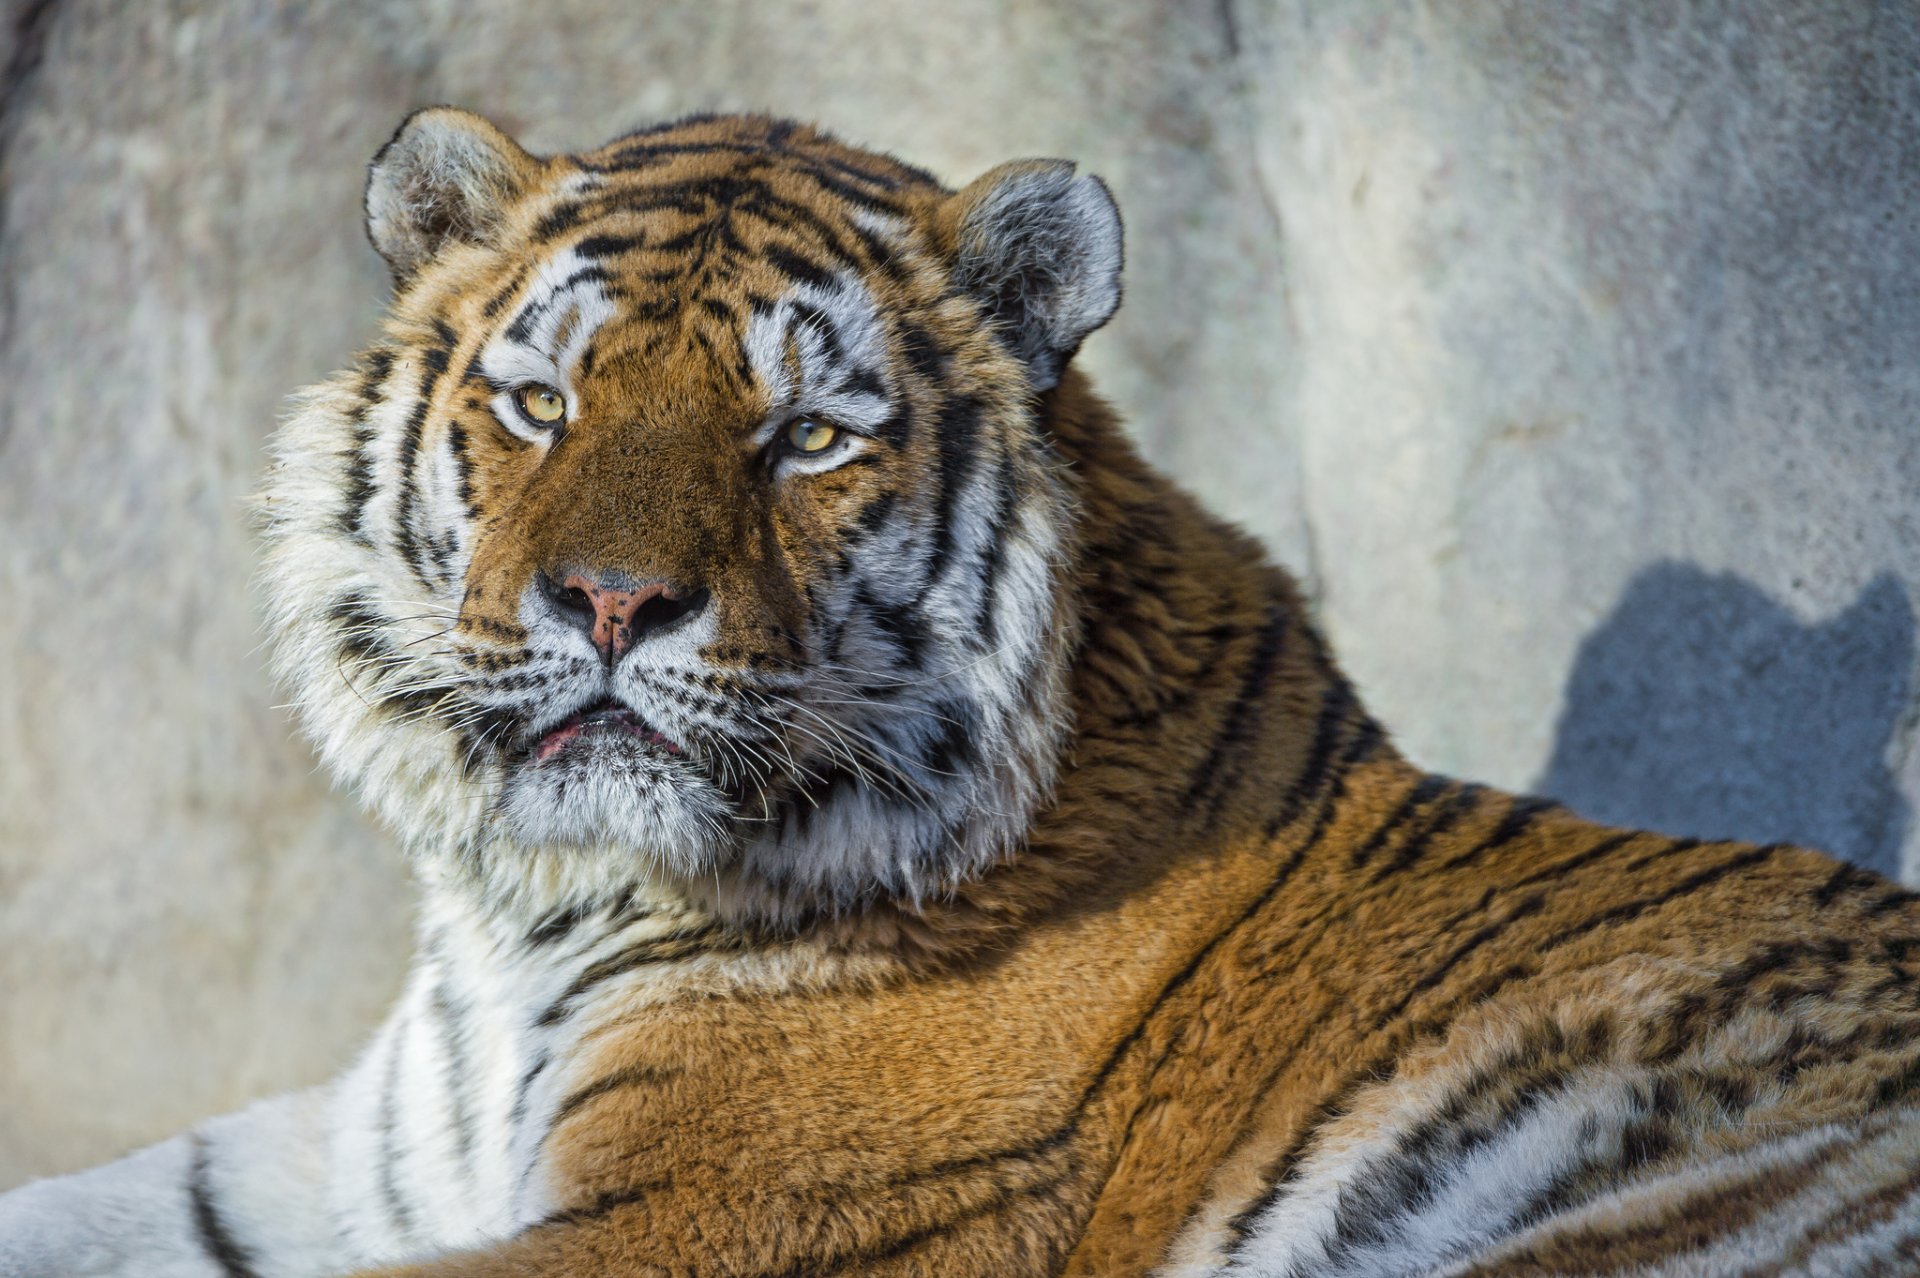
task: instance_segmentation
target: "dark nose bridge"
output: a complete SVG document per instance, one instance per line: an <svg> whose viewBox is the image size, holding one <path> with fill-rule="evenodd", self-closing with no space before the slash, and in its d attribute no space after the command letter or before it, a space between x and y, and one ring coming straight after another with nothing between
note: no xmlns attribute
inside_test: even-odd
<svg viewBox="0 0 1920 1278"><path fill-rule="evenodd" d="M641 583L662 582L683 593L703 584L706 565L711 563L729 499L713 460L687 432L666 428L649 440L644 426L598 429L570 434L549 458L537 480L538 500L526 533L534 547L538 567L559 580L576 573L629 590Z"/></svg>

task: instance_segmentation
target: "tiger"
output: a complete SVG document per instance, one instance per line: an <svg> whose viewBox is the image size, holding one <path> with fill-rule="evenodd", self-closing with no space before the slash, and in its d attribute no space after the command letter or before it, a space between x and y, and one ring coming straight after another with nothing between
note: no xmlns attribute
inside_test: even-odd
<svg viewBox="0 0 1920 1278"><path fill-rule="evenodd" d="M1072 357L1121 304L1122 224L1108 186L1067 160L1013 161L956 190L910 164L769 115L694 115L576 154L534 156L481 116L442 106L411 115L370 165L365 224L395 283L383 333L347 371L300 395L278 432L258 502L273 662L322 761L396 837L420 886L416 956L396 1007L333 1083L260 1102L109 1165L0 1196L0 1274L193 1278L933 1275L1209 1278L1920 1273L1920 896L1814 851L1603 827L1556 804L1426 772L1403 757L1341 671L1293 578L1144 461Z"/></svg>

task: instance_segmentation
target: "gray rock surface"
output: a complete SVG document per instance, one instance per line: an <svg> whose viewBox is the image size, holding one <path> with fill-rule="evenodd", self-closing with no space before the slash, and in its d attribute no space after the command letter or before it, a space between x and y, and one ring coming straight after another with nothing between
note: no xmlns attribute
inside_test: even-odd
<svg viewBox="0 0 1920 1278"><path fill-rule="evenodd" d="M755 107L813 119L963 180L1014 155L1070 155L1109 178L1129 219L1128 302L1083 356L1151 453L1308 578L1347 666L1411 755L1449 771L1560 795L1597 816L1684 831L1802 839L1920 877L1920 688L1914 618L1920 579L1920 35L1908 6L1864 3L1451 5L1355 0L953 0L938 7L719 0L306 4L14 0L0 35L0 796L0 1184L90 1163L261 1093L321 1079L342 1065L396 986L407 948L405 875L377 833L315 774L261 671L243 503L282 395L338 365L372 330L385 279L358 226L362 166L410 106L447 100L483 110L537 149L589 145L636 124L697 109Z"/></svg>

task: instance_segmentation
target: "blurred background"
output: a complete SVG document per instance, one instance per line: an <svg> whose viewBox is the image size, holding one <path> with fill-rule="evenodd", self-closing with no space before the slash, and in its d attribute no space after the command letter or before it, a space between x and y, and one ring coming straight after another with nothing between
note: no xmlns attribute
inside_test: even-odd
<svg viewBox="0 0 1920 1278"><path fill-rule="evenodd" d="M1306 581L1349 671L1410 756L1443 771L1558 796L1596 817L1683 833L1810 841L1883 871L1920 879L1920 673L1920 36L1912 4L1841 1L944 0L941 4L589 0L297 3L262 0L6 0L0 78L0 1185L91 1163L267 1092L320 1080L341 1068L398 986L408 946L410 887L382 836L318 774L262 672L244 501L285 393L342 365L373 334L387 280L360 227L363 166L408 109L445 101L482 110L537 151L576 148L697 108L761 108L808 119L964 182L1008 157L1071 156L1108 178L1128 220L1127 304L1083 356L1151 456L1260 537Z"/></svg>

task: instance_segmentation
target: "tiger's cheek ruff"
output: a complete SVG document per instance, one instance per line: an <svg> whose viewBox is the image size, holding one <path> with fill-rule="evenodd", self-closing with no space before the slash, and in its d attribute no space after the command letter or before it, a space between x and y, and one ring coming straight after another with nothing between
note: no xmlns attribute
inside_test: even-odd
<svg viewBox="0 0 1920 1278"><path fill-rule="evenodd" d="M1065 560L1072 517L1024 397L999 388L1025 384L1018 368L991 344L955 342L938 377L919 377L895 352L881 307L858 277L809 278L754 314L741 346L778 422L795 415L821 416L896 452L902 473L929 472L925 481L897 480L840 529L828 569L805 585L811 603L798 686L764 699L762 718L780 722L793 768L768 819L748 823L730 882L755 913L780 914L821 904L840 909L879 894L916 900L945 889L1012 850L1050 786L1067 719L1063 689L1065 622L1058 566ZM929 327L978 329L979 317L962 303L919 317Z"/></svg>
<svg viewBox="0 0 1920 1278"><path fill-rule="evenodd" d="M269 475L257 502L266 546L261 572L273 668L323 763L411 848L437 844L479 825L492 800L488 777L465 766L460 737L449 729L472 712L463 695L466 667L451 636L468 547L468 520L460 499L460 470L444 428L430 442L423 427L431 364L419 359L426 376L408 375L414 360L383 346L365 362L386 373L383 383L349 374L301 395L275 439Z"/></svg>
<svg viewBox="0 0 1920 1278"><path fill-rule="evenodd" d="M776 825L756 832L740 854L744 886L787 900L849 906L876 893L916 901L946 890L1012 851L1050 790L1069 720L1064 711L1064 639L1070 628L1060 609L1056 571L1065 538L1051 492L1017 501L991 552L963 535L946 568L931 582L901 568L924 564L907 538L878 538L834 587L815 624L812 641L831 655L812 676L818 707L809 718L859 745L803 779ZM1000 500L984 492L958 504L963 517L986 518ZM991 573L995 580L984 616L980 604Z"/></svg>

